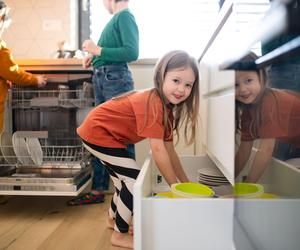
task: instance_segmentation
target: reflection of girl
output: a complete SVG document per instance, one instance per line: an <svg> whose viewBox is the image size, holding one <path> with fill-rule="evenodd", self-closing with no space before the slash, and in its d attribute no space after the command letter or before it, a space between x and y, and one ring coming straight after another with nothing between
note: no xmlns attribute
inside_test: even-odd
<svg viewBox="0 0 300 250"><path fill-rule="evenodd" d="M267 88L267 76L264 69L253 71L236 71L236 123L237 129L241 134L241 143L235 158L235 173L237 177L248 160L250 155L254 140L260 138L260 144L249 173L246 180L248 182L257 182L266 168L274 150L276 140L282 141L293 145L294 150L300 152L300 96L290 91ZM245 61L253 61L258 58L254 53L251 53L242 60Z"/></svg>

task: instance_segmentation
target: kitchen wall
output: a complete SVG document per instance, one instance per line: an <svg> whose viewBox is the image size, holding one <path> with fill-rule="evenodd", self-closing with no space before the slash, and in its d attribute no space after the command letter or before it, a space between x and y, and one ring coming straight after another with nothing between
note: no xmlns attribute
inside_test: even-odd
<svg viewBox="0 0 300 250"><path fill-rule="evenodd" d="M75 46L76 38L76 29L75 24L76 8L74 0L6 0L5 2L11 9L12 22L9 28L3 33L3 39L12 50L14 58L51 58L56 54L58 41L65 41L70 44L71 48Z"/></svg>

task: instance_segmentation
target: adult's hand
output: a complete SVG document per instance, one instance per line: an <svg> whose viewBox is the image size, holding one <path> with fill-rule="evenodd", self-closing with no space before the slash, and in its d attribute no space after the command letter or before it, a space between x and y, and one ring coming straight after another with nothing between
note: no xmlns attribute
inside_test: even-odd
<svg viewBox="0 0 300 250"><path fill-rule="evenodd" d="M46 85L47 81L47 79L45 75L38 75L36 76L38 80L38 85L39 89L40 87L44 87Z"/></svg>
<svg viewBox="0 0 300 250"><path fill-rule="evenodd" d="M82 65L84 69L85 67L85 69L91 66L93 55L91 54L89 54L82 59Z"/></svg>
<svg viewBox="0 0 300 250"><path fill-rule="evenodd" d="M82 47L83 51L85 51L93 55L97 55L100 56L101 54L101 50L102 48L96 45L92 40L88 39L83 42Z"/></svg>

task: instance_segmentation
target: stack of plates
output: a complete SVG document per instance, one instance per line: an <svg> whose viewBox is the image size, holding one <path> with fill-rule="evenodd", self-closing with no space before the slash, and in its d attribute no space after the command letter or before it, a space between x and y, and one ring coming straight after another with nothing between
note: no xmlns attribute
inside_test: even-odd
<svg viewBox="0 0 300 250"><path fill-rule="evenodd" d="M20 137L19 137L17 132L15 132L12 137L13 151L14 149L15 155L16 155L19 162L24 165L32 165L33 163L29 152L27 146L25 139L26 138Z"/></svg>
<svg viewBox="0 0 300 250"><path fill-rule="evenodd" d="M17 158L15 153L13 149L13 146L11 133L6 132L2 132L0 136L0 147L2 155L6 162L13 165L17 163Z"/></svg>
<svg viewBox="0 0 300 250"><path fill-rule="evenodd" d="M0 148L1 152L0 157L1 159L3 157L5 161L9 164L14 165L18 163L18 162L22 165L42 165L43 159L43 153L41 145L38 138L27 137L25 138L21 136L16 131L12 136L9 132L4 132L0 134Z"/></svg>
<svg viewBox="0 0 300 250"><path fill-rule="evenodd" d="M211 167L204 167L198 170L198 179L199 183L201 183L211 187L215 187L217 186L230 184L226 178L218 168L209 166Z"/></svg>

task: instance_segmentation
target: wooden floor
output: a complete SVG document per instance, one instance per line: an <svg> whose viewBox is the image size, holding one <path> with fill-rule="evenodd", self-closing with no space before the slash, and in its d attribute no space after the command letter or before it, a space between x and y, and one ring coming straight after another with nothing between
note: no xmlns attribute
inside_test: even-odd
<svg viewBox="0 0 300 250"><path fill-rule="evenodd" d="M9 201L5 204L0 206L0 249L6 249L31 250L35 249L46 250L67 250L71 249L86 250L92 249L111 250L124 250L124 248L114 247L110 245L110 236L112 231L106 228L106 223L107 213L110 202L111 196L106 196L106 203L80 206L67 206L65 202L71 198L67 197L49 197L11 196L5 198Z"/></svg>

